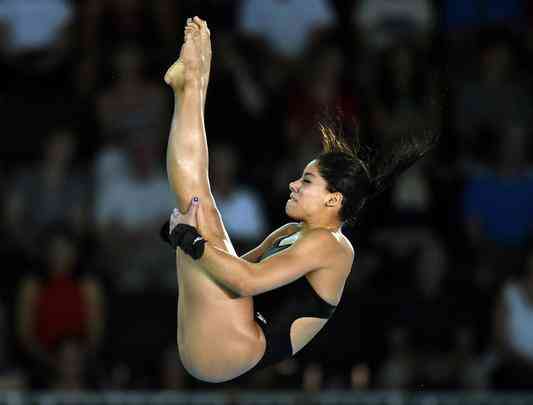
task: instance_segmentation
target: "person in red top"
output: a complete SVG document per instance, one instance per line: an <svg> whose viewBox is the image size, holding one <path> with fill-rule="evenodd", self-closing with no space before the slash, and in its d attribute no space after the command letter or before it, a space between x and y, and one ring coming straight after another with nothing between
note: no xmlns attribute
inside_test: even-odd
<svg viewBox="0 0 533 405"><path fill-rule="evenodd" d="M90 276L76 276L79 265L77 247L74 239L65 231L55 229L48 238L43 276L31 275L23 279L19 288L16 311L16 321L17 335L20 346L37 373L45 375L56 370L54 354L59 345L66 339L75 338L82 341L87 351L95 351L98 347L103 334L104 307L102 290L98 282Z"/></svg>

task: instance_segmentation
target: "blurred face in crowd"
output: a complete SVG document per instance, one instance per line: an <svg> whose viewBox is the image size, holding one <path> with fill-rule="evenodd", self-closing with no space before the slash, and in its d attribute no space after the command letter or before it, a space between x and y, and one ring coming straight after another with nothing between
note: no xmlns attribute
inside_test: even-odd
<svg viewBox="0 0 533 405"><path fill-rule="evenodd" d="M510 170L522 168L527 162L527 133L524 127L515 123L506 128L504 135L501 140L500 150L499 154L500 158L500 166L502 170Z"/></svg>
<svg viewBox="0 0 533 405"><path fill-rule="evenodd" d="M123 79L135 78L141 76L143 67L141 51L137 48L132 46L127 46L120 49L115 56L114 65L114 69L119 79Z"/></svg>
<svg viewBox="0 0 533 405"><path fill-rule="evenodd" d="M73 136L68 130L59 130L54 132L45 146L45 160L50 163L58 164L60 163L67 164L74 159L75 147Z"/></svg>
<svg viewBox="0 0 533 405"><path fill-rule="evenodd" d="M505 78L509 69L511 61L511 56L509 48L504 44L495 44L484 52L482 56L482 68L485 79L492 81L497 81Z"/></svg>
<svg viewBox="0 0 533 405"><path fill-rule="evenodd" d="M66 272L71 271L76 261L76 257L77 253L74 245L66 235L57 235L52 238L49 246L48 259L49 267L52 272Z"/></svg>
<svg viewBox="0 0 533 405"><path fill-rule="evenodd" d="M439 292L441 281L446 271L447 261L445 252L440 244L436 241L430 241L421 252L418 258L416 269L416 276L419 288L426 295L431 296Z"/></svg>
<svg viewBox="0 0 533 405"><path fill-rule="evenodd" d="M335 209L337 215L340 208L340 203L336 207L332 206L332 200L333 194L339 194L329 192L327 188L327 181L319 174L318 160L314 160L306 166L301 177L289 184L290 196L285 208L286 213L291 219L307 221L321 216L325 214L325 210L329 207Z"/></svg>
<svg viewBox="0 0 533 405"><path fill-rule="evenodd" d="M390 70L395 73L396 77L404 79L409 79L413 72L413 63L412 56L409 50L406 48L401 47L396 50L391 56L389 60Z"/></svg>

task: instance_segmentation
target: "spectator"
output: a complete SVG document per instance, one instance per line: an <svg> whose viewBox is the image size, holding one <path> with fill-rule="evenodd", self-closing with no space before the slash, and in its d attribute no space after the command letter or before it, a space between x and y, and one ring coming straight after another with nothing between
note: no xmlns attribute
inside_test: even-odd
<svg viewBox="0 0 533 405"><path fill-rule="evenodd" d="M500 25L515 29L524 27L525 21L525 13L526 1L522 0L510 0L506 1L496 0L487 0L480 2L473 0L445 0L442 5L443 11L443 21L444 29L451 33L470 33L478 30L484 27L495 25Z"/></svg>
<svg viewBox="0 0 533 405"><path fill-rule="evenodd" d="M78 167L76 157L77 142L76 135L70 128L59 128L53 130L49 137L45 137L41 161L35 167L24 171L14 179L14 191L20 198L25 221L25 237L31 240L47 226L59 222L68 222L76 221L80 213L87 209L89 186L89 179L86 173Z"/></svg>
<svg viewBox="0 0 533 405"><path fill-rule="evenodd" d="M323 386L324 382L324 371L321 365L317 363L311 363L304 368L302 378L302 391L309 393L315 393L320 392Z"/></svg>
<svg viewBox="0 0 533 405"><path fill-rule="evenodd" d="M152 142L159 147L162 140L161 135L166 133L165 119L164 118L167 111L166 102L167 102L162 83L155 83L146 78L144 69L145 59L140 48L133 46L122 46L113 56L113 75L115 79L111 86L105 89L97 99L98 119L105 138L113 144L122 139L127 143L133 140L140 141L144 143Z"/></svg>
<svg viewBox="0 0 533 405"><path fill-rule="evenodd" d="M402 328L394 328L388 335L388 356L378 372L377 379L375 382L377 387L381 389L406 389L412 386L415 380L415 359L412 347L409 341L409 335L407 330Z"/></svg>
<svg viewBox="0 0 533 405"><path fill-rule="evenodd" d="M464 389L470 389L485 390L489 388L490 384L490 375L493 365L492 356L488 353L484 353L478 350L476 346L474 328L473 326L462 326L456 329L453 350L448 355L453 365L451 365L453 386Z"/></svg>
<svg viewBox="0 0 533 405"><path fill-rule="evenodd" d="M61 342L54 351L53 357L54 361L57 366L55 372L50 376L49 389L61 391L81 391L90 389L88 370L87 357L83 343L79 342L75 339L68 339Z"/></svg>
<svg viewBox="0 0 533 405"><path fill-rule="evenodd" d="M321 29L333 23L333 13L327 1L323 0L286 0L282 1L272 0L245 0L241 7L241 29L244 35L258 36L265 39L274 52L284 59L298 59L306 48L312 35Z"/></svg>
<svg viewBox="0 0 533 405"><path fill-rule="evenodd" d="M33 372L37 374L36 384L41 384L48 380L49 372L58 372L58 363L54 354L64 339L76 338L81 340L85 351L95 354L99 350L104 331L105 307L102 289L96 279L89 275L80 275L81 261L79 249L76 243L62 227L49 230L39 245L45 248L43 270L41 275L31 275L22 280L18 294L16 313L16 328L20 345L30 363Z"/></svg>
<svg viewBox="0 0 533 405"><path fill-rule="evenodd" d="M145 51L152 55L157 52L157 47L161 47L164 42L164 34L168 28L164 21L156 19L162 16L159 12L154 12L154 5L150 2L146 2L138 0L96 0L96 4L91 6L93 19L98 25L97 35L93 43L99 48L104 50L104 57L113 53L117 46L121 47L128 43L137 44ZM168 8L167 12L172 14L173 8ZM171 5L168 1L164 1L165 6Z"/></svg>
<svg viewBox="0 0 533 405"><path fill-rule="evenodd" d="M23 2L15 0L5 0L0 3L0 24L7 26L7 52L13 56L38 52L48 52L60 49L63 44L64 36L66 30L72 22L74 16L72 6L68 0L27 0Z"/></svg>
<svg viewBox="0 0 533 405"><path fill-rule="evenodd" d="M227 228L228 233L237 250L241 252L254 248L264 238L267 227L267 219L257 191L239 182L237 176L239 169L239 157L236 150L228 144L211 147L212 158L213 190L216 202Z"/></svg>
<svg viewBox="0 0 533 405"><path fill-rule="evenodd" d="M411 303L411 310L405 312L411 316L412 339L419 352L427 351L428 352L442 350L449 344L454 320L447 316L450 306L446 285L450 264L449 257L441 241L434 235L428 234L425 239L420 240L417 249L417 255L414 265L414 285L408 297L404 297L402 306Z"/></svg>
<svg viewBox="0 0 533 405"><path fill-rule="evenodd" d="M463 206L463 218L468 234L471 246L475 249L481 262L481 266L487 273L484 277L495 283L506 278L508 270L516 268L523 249L531 238L533 231L533 180L526 156L527 146L527 139L525 131L509 128L507 134L502 134L495 145L498 154L496 164L491 168L467 174L462 200Z"/></svg>
<svg viewBox="0 0 533 405"><path fill-rule="evenodd" d="M4 304L1 295L0 297L0 391L9 390L21 390L25 389L27 384L26 377L23 371L14 366L12 357L10 359L9 348L9 333L10 325L8 325L8 320Z"/></svg>
<svg viewBox="0 0 533 405"><path fill-rule="evenodd" d="M385 141L403 136L410 132L421 131L438 131L438 118L436 89L433 74L431 70L416 53L416 49L406 46L400 46L386 49L382 54L381 60L374 84L374 88L371 92L371 119L373 128L377 131Z"/></svg>
<svg viewBox="0 0 533 405"><path fill-rule="evenodd" d="M96 186L96 191L94 212L103 266L109 270L112 279L122 291L137 291L148 288L175 288L175 273L168 269L173 269L175 265L173 256L169 254L156 236L161 225L168 217L174 206L173 196L169 189L167 180L158 166L155 157L155 150L151 142L147 145L138 142L128 145L127 156L127 171L121 175L117 175Z"/></svg>
<svg viewBox="0 0 533 405"><path fill-rule="evenodd" d="M187 389L188 385L188 376L180 361L175 344L171 343L164 351L161 356L159 389L164 390L174 390L179 391Z"/></svg>
<svg viewBox="0 0 533 405"><path fill-rule="evenodd" d="M297 72L296 86L289 89L288 101L287 134L286 147L290 149L310 144L317 149L321 148L320 137L315 123L323 119L326 113L332 114L337 113L347 122L358 117L359 101L343 81L343 55L339 47L335 45L323 45L317 50L313 50L307 57L307 62L304 68Z"/></svg>
<svg viewBox="0 0 533 405"><path fill-rule="evenodd" d="M497 345L500 350L501 364L495 375L495 387L508 390L517 389L533 389L533 251L530 251L526 259L524 269L517 279L507 282L502 291L500 301L496 307L495 314L494 332Z"/></svg>
<svg viewBox="0 0 533 405"><path fill-rule="evenodd" d="M431 179L428 172L428 159L423 159L419 164L415 165L411 168L393 185L392 194L392 204L401 224L420 225L430 225L432 222L431 214L434 201Z"/></svg>
<svg viewBox="0 0 533 405"><path fill-rule="evenodd" d="M368 366L364 363L360 363L352 366L350 370L349 379L349 389L354 390L360 391L369 389L370 379L370 370Z"/></svg>
<svg viewBox="0 0 533 405"><path fill-rule="evenodd" d="M21 268L27 268L30 264L32 256L30 248L31 244L25 230L25 225L23 205L23 198L20 192L7 187L0 201L2 211L0 217L0 235L3 242L0 246L0 255L6 266L2 279L2 285L0 288L0 297L5 297L8 302L12 302L13 293L19 281Z"/></svg>
<svg viewBox="0 0 533 405"><path fill-rule="evenodd" d="M488 44L481 52L480 72L474 80L470 80L458 90L454 101L455 109L454 127L464 138L463 142L472 141L477 131L481 128L500 128L502 124L506 126L517 122L528 123L530 118L532 101L530 96L522 84L522 80L515 72L515 56L510 45L501 39Z"/></svg>
<svg viewBox="0 0 533 405"><path fill-rule="evenodd" d="M376 49L381 49L412 39L422 44L426 44L435 25L436 12L431 1L427 0L363 0L357 2L354 12L354 19L361 32L368 47Z"/></svg>

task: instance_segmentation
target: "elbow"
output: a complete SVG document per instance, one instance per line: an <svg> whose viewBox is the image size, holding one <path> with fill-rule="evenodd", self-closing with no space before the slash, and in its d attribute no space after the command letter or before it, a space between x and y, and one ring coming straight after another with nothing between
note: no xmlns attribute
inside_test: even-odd
<svg viewBox="0 0 533 405"><path fill-rule="evenodd" d="M249 297L253 296L253 293L251 287L246 283L239 283L239 285L234 292L240 298Z"/></svg>
<svg viewBox="0 0 533 405"><path fill-rule="evenodd" d="M240 277L237 284L235 293L240 297L250 297L256 295L256 290L254 284L254 280L251 276L251 272L247 267L245 272L246 276Z"/></svg>

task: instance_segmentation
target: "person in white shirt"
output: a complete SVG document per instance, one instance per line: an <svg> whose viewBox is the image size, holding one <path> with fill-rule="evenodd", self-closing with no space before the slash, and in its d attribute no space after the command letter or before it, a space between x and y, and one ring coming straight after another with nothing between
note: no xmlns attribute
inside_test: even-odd
<svg viewBox="0 0 533 405"><path fill-rule="evenodd" d="M300 57L307 45L313 31L334 23L334 14L326 0L245 0L242 5L240 18L241 22L241 31L246 34L257 35L265 39L274 51L290 59Z"/></svg>
<svg viewBox="0 0 533 405"><path fill-rule="evenodd" d="M501 355L501 366L496 375L496 385L506 389L533 388L533 249L527 257L525 267L520 277L513 281L508 282L504 287L495 312L495 336Z"/></svg>

